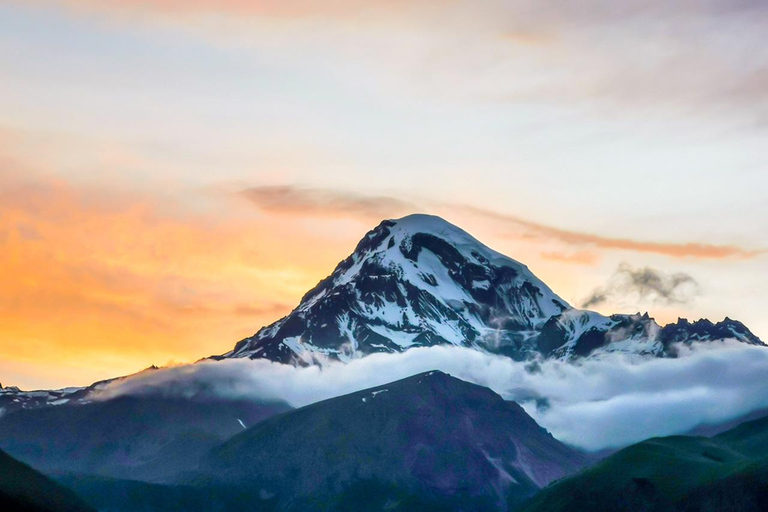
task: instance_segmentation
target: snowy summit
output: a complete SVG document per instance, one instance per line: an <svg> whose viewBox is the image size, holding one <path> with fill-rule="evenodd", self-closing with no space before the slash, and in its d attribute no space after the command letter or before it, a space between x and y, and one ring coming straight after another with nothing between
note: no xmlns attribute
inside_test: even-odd
<svg viewBox="0 0 768 512"><path fill-rule="evenodd" d="M614 315L607 317L594 312L573 309L524 265L489 248L463 230L436 216L415 214L395 220L385 220L364 236L350 256L337 265L332 274L307 293L290 314L238 343L231 352L214 358L263 358L282 363L301 365L320 364L333 360L347 361L376 352L399 352L412 347L450 344L506 355L518 360L545 357L568 358L615 351L657 356L670 355L669 342L686 342L677 323L663 328L646 315ZM738 333L742 342L761 343L741 323L726 320L733 324L724 328L720 323L717 332ZM695 340L723 339L715 333Z"/></svg>

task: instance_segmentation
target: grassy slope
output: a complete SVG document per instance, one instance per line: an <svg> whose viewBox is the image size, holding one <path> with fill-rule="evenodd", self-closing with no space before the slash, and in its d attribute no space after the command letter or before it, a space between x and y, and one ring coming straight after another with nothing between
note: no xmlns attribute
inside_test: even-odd
<svg viewBox="0 0 768 512"><path fill-rule="evenodd" d="M595 466L572 477L555 483L542 491L523 508L527 511L577 511L599 510L656 511L679 510L692 511L762 510L760 500L768 488L768 418L747 423L713 438L677 436L647 440L620 451Z"/></svg>
<svg viewBox="0 0 768 512"><path fill-rule="evenodd" d="M282 510L332 510L336 512L357 512L362 509L369 511L429 512L442 512L459 508L465 510L493 510L493 505L481 500L459 503L454 499L425 499L406 490L373 481L362 481L348 488L330 500L321 498L298 504L279 503L276 497L238 486L202 486L158 484L93 476L68 474L57 477L60 482L72 488L92 506L102 512L172 511L195 512L241 512L245 510L256 510L263 512Z"/></svg>

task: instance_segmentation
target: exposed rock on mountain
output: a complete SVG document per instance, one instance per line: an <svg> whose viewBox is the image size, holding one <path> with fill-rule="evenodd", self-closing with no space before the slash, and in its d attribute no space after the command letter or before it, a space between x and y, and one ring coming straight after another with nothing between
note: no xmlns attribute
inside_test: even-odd
<svg viewBox="0 0 768 512"><path fill-rule="evenodd" d="M437 217L425 215L411 215L401 219L384 221L364 237L350 256L339 264L332 274L307 293L290 314L238 343L232 351L216 358L264 358L279 362L299 365L320 364L332 360L346 361L376 352L400 352L412 347L448 344L471 347L521 360L541 357L569 359L609 352L622 352L644 356L675 356L674 343L688 343L732 338L751 344L762 344L743 324L729 319L716 324L703 320L692 323L682 320L663 328L646 314L604 316L595 312L573 309L524 265L490 249L459 228Z"/></svg>

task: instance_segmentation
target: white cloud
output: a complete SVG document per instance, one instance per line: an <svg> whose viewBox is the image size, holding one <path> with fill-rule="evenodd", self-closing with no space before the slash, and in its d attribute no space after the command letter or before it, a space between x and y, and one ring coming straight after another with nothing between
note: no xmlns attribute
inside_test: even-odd
<svg viewBox="0 0 768 512"><path fill-rule="evenodd" d="M715 423L731 419L768 405L768 388L764 380L768 372L768 349L731 342L702 345L695 350L682 348L682 357L674 359L631 360L618 354L576 365L554 361L539 362L538 367L470 349L451 347L415 348L400 354L375 354L347 364L334 363L323 367L296 368L261 360L243 360L209 361L148 372L108 386L101 396L107 398L123 394L157 393L190 396L205 394L228 397L284 400L296 407L400 379L420 372L438 369L462 379L489 387L508 399L519 401L534 418L560 440L591 450L630 444L650 437L684 432L703 423Z"/></svg>

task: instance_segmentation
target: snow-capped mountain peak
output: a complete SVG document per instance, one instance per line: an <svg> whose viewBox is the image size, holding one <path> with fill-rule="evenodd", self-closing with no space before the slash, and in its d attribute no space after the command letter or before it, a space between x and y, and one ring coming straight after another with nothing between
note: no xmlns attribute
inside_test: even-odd
<svg viewBox="0 0 768 512"><path fill-rule="evenodd" d="M489 248L461 229L438 217L416 213L400 219L384 221L361 240L352 254L338 265L331 275L306 294L297 308L287 316L239 343L234 350L221 357L253 357L308 365L328 358L344 360L374 352L396 352L411 347L446 343L479 348L523 358L531 346L528 339L535 337L548 318L571 308L524 265Z"/></svg>
<svg viewBox="0 0 768 512"><path fill-rule="evenodd" d="M745 343L762 344L743 324L729 319L716 324L703 320L691 323L684 320L662 327L646 314L604 316L596 312L573 309L524 265L489 248L463 230L436 216L417 214L394 220L385 220L364 236L350 256L337 265L333 272L305 295L298 306L288 315L238 343L232 352L214 358L263 358L282 363L306 365L335 360L345 361L376 352L400 352L412 347L445 344L470 347L519 359L544 358L570 359L616 352L645 356L675 356L676 344L683 343L735 339Z"/></svg>
<svg viewBox="0 0 768 512"><path fill-rule="evenodd" d="M566 359L589 356L596 357L610 353L620 353L639 356L676 357L680 343L688 345L693 343L732 340L751 345L763 345L762 341L740 322L726 318L721 322L715 323L702 319L692 323L685 319L662 326L646 313L603 315L590 311L571 309L550 318L544 326L536 341L538 350L544 357Z"/></svg>

